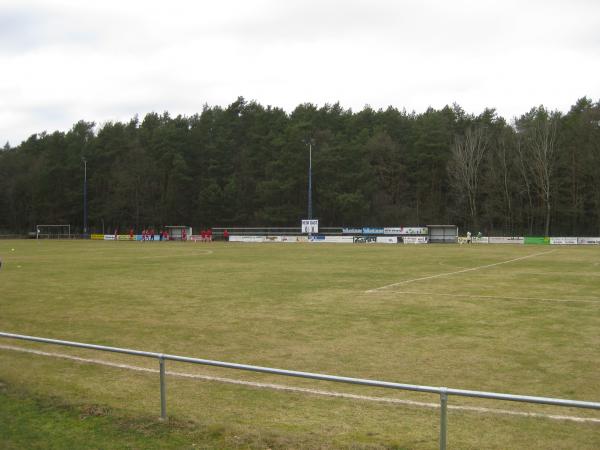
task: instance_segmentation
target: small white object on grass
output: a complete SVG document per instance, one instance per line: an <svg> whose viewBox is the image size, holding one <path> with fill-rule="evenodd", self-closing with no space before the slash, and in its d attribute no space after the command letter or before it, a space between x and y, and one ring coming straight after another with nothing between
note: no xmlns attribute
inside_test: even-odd
<svg viewBox="0 0 600 450"><path fill-rule="evenodd" d="M11 251L13 252L16 250L13 248L11 248Z"/></svg>

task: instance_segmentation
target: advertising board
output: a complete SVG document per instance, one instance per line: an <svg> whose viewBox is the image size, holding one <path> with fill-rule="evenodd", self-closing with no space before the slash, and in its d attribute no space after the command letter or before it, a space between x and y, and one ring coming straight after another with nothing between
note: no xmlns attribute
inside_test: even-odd
<svg viewBox="0 0 600 450"><path fill-rule="evenodd" d="M546 237L542 237L532 236L530 237L528 236L524 238L524 243L527 245L549 245L550 243L550 238Z"/></svg>
<svg viewBox="0 0 600 450"><path fill-rule="evenodd" d="M325 242L342 243L353 243L355 239L351 236L326 236L325 238Z"/></svg>
<svg viewBox="0 0 600 450"><path fill-rule="evenodd" d="M296 242L308 242L308 237L306 236L281 236L281 242L295 243Z"/></svg>
<svg viewBox="0 0 600 450"><path fill-rule="evenodd" d="M342 228L342 234L362 234L362 228Z"/></svg>
<svg viewBox="0 0 600 450"><path fill-rule="evenodd" d="M317 236L312 236L308 241L315 243L354 243L354 236L327 236L319 235Z"/></svg>
<svg viewBox="0 0 600 450"><path fill-rule="evenodd" d="M384 234L384 228L377 228L363 227L362 229L362 233L367 235L371 235Z"/></svg>
<svg viewBox="0 0 600 450"><path fill-rule="evenodd" d="M578 245L600 245L600 237L579 237L577 240Z"/></svg>
<svg viewBox="0 0 600 450"><path fill-rule="evenodd" d="M575 237L551 237L550 240L550 244L553 245L577 245L579 240Z"/></svg>
<svg viewBox="0 0 600 450"><path fill-rule="evenodd" d="M354 236L353 239L354 243L364 244L365 243L375 243L377 238L375 237L377 236Z"/></svg>
<svg viewBox="0 0 600 450"><path fill-rule="evenodd" d="M428 227L387 227L383 229L383 234L398 235L428 235Z"/></svg>
<svg viewBox="0 0 600 450"><path fill-rule="evenodd" d="M402 233L400 234L407 235L428 235L428 228L426 227L403 227L402 229Z"/></svg>
<svg viewBox="0 0 600 450"><path fill-rule="evenodd" d="M104 240L104 235L102 234L91 234L90 237L90 239L95 240Z"/></svg>
<svg viewBox="0 0 600 450"><path fill-rule="evenodd" d="M524 237L491 237L491 235L488 239L488 243L491 244L524 244Z"/></svg>
<svg viewBox="0 0 600 450"><path fill-rule="evenodd" d="M229 240L229 242L249 242L254 243L265 242L265 237L263 236L258 236L234 235L230 235Z"/></svg>
<svg viewBox="0 0 600 450"><path fill-rule="evenodd" d="M395 236L377 236L376 238L376 242L378 243L393 244L397 244L398 240L399 239Z"/></svg>
<svg viewBox="0 0 600 450"><path fill-rule="evenodd" d="M428 242L428 237L426 236L405 236L401 239L404 244L427 244Z"/></svg>
<svg viewBox="0 0 600 450"><path fill-rule="evenodd" d="M473 243L480 244L488 244L489 242L489 238L487 237L473 237L472 240Z"/></svg>

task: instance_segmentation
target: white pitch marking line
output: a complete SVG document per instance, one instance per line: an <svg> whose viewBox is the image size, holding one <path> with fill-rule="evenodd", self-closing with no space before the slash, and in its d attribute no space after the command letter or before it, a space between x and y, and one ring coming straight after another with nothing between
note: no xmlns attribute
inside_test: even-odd
<svg viewBox="0 0 600 450"><path fill-rule="evenodd" d="M546 298L524 297L496 296L464 294L453 294L429 292L405 291L393 291L394 294L424 295L453 297L464 298L480 298L489 299L512 300L525 300L551 302L575 302L596 303L600 303L600 298L594 297L589 297L586 299L564 299Z"/></svg>
<svg viewBox="0 0 600 450"><path fill-rule="evenodd" d="M269 383L252 382L243 380L188 373L166 371L166 374L179 377L226 383L231 384L249 386L259 388L312 394L317 395L366 401L408 405L435 409L441 406L437 403L421 402L409 400L384 397L377 397L339 392L305 388ZM600 418L582 417L509 410L469 406L448 405L448 408L453 410L528 417L536 417L555 420L563 420L577 422L583 422L600 423ZM48 352L7 345L0 345L0 349L9 350L69 360L149 373L158 373L159 369L154 369L112 362L96 359L84 358L60 353Z"/></svg>
<svg viewBox="0 0 600 450"><path fill-rule="evenodd" d="M158 255L140 256L136 256L135 259L148 259L169 258L186 257L190 257L203 254L211 254L215 253L211 250L196 250L192 253L184 253L169 255Z"/></svg>
<svg viewBox="0 0 600 450"><path fill-rule="evenodd" d="M429 276L406 280L376 288L365 291L365 293L372 293L392 287L410 283L420 281L458 274L482 269L492 267L517 261L529 258L551 253L555 251L554 249L549 251L536 253L513 259L485 265L464 269L457 271L445 273L438 274Z"/></svg>

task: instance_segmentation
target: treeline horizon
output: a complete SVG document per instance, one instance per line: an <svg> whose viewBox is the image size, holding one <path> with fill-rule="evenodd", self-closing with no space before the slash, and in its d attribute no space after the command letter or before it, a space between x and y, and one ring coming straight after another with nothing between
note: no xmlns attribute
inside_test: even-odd
<svg viewBox="0 0 600 450"><path fill-rule="evenodd" d="M411 114L393 107L376 110L366 107L357 113L336 104L319 107L309 103L299 105L291 112L239 98L227 107L205 105L200 113L187 117L150 112L141 120L136 116L128 122L109 122L97 127L94 122L78 121L68 132L36 133L16 147L5 145L0 152L0 231L22 233L34 230L36 224L70 224L75 232L83 230L84 159L87 165L88 232L105 232L171 225L189 225L195 228L261 226L267 227L298 226L307 217L309 142L312 146L313 216L324 226L423 226L429 224L457 224L461 229L491 235L600 235L600 104L583 96L564 114L538 105L509 123L490 108L477 115L466 113L458 104Z"/></svg>

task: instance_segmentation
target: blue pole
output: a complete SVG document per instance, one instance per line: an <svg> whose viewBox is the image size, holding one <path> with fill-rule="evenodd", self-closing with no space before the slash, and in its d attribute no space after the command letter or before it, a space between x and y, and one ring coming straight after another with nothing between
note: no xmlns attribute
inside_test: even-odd
<svg viewBox="0 0 600 450"><path fill-rule="evenodd" d="M309 163L308 186L308 219L312 219L312 144L313 143L309 142Z"/></svg>
<svg viewBox="0 0 600 450"><path fill-rule="evenodd" d="M84 174L83 197L83 233L84 237L87 236L87 180L87 162L84 158L83 163L84 161Z"/></svg>

